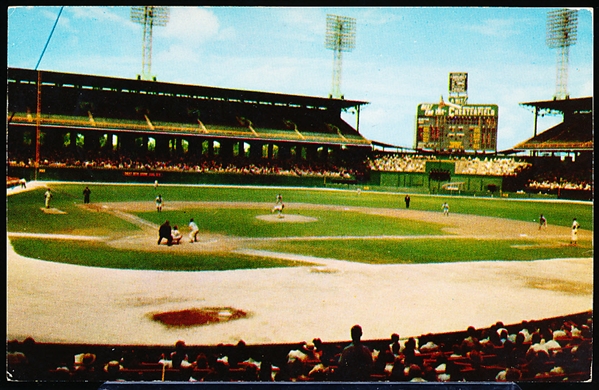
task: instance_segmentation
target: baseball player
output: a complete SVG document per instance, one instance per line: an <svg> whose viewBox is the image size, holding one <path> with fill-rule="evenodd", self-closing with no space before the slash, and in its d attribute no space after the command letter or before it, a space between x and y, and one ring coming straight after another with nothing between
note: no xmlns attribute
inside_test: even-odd
<svg viewBox="0 0 599 390"><path fill-rule="evenodd" d="M156 205L156 208L159 213L160 212L162 211L163 205L163 200L160 194L156 197L155 201Z"/></svg>
<svg viewBox="0 0 599 390"><path fill-rule="evenodd" d="M580 227L580 225L577 221L576 218L574 218L572 223L571 240L571 245L577 245L578 238L577 234Z"/></svg>
<svg viewBox="0 0 599 390"><path fill-rule="evenodd" d="M449 212L449 206L447 202L444 202L442 206L443 214L446 216L448 216Z"/></svg>
<svg viewBox="0 0 599 390"><path fill-rule="evenodd" d="M197 239L197 236L199 232L199 228L197 224L195 222L193 218L191 218L188 227L189 225L190 231L189 235L190 241L191 243L199 241Z"/></svg>
<svg viewBox="0 0 599 390"><path fill-rule="evenodd" d="M49 187L45 193L44 192L45 204L45 208L50 208L50 202L53 197L53 195L50 188Z"/></svg>

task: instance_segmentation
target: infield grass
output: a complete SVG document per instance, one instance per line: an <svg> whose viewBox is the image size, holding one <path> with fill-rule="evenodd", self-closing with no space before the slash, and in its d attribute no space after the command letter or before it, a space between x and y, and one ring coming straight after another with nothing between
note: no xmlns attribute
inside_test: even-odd
<svg viewBox="0 0 599 390"><path fill-rule="evenodd" d="M303 216L318 218L318 223L283 223L271 224L258 221L255 216L269 213L269 208L213 208L191 207L169 211L168 204L172 201L251 202L274 204L276 194L281 193L286 204L313 204L378 208L404 208L402 194L363 191L359 194L354 191L311 189L220 187L161 185L156 191L151 185L118 185L89 183L92 203L119 202L146 202L153 206L156 195L161 194L166 202L163 213L149 212L135 212L138 216L157 225L167 219L185 229L191 215L199 222L203 232L242 237L300 237L298 241L252 244L257 249L380 264L491 260L527 260L572 257L592 257L592 242L581 240L578 247L571 247L565 242L549 246L527 240L500 240L434 239L433 236L443 234L443 225L363 213L303 208L299 211L287 208L286 213L298 212ZM222 253L206 255L180 253L146 252L111 248L105 244L77 241L57 241L14 237L11 241L17 253L32 258L98 267L192 271L297 266L303 263ZM46 214L39 210L43 205L43 189L37 189L7 197L7 232L66 234L97 236L124 236L140 231L138 226L115 216L82 208L82 191L86 184L56 184L51 185L54 195L52 206L67 214ZM449 201L452 213L471 214L532 222L543 212L551 225L569 226L574 216L586 230L593 230L593 204L581 202L552 202L446 196L413 195L410 209L440 212L442 202ZM334 239L335 236L390 236L430 235L432 239L389 240ZM328 240L309 240L313 236L330 236Z"/></svg>

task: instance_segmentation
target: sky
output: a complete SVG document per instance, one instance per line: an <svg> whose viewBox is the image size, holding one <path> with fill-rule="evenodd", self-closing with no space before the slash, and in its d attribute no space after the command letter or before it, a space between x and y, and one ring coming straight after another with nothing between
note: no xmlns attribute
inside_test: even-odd
<svg viewBox="0 0 599 390"><path fill-rule="evenodd" d="M554 99L556 92L557 50L549 48L545 41L548 8L482 7L253 7L230 6L199 7L169 7L169 20L166 26L157 26L153 28L151 70L157 81L328 98L332 91L334 52L325 47L327 14L356 18L356 42L353 51L343 53L340 90L346 99L369 102L360 110L359 131L367 139L408 148L414 147L416 110L419 103L438 103L442 97L447 102L449 72L468 72L468 104L495 104L499 105L498 150L506 150L534 135L534 113L519 103ZM131 21L130 7L78 6L59 6L17 6L8 8L7 65L12 67L135 79L142 71L142 25ZM593 96L593 8L583 8L578 11L577 41L569 50L568 94L572 98ZM561 122L561 116L546 115L538 120L539 132ZM342 116L352 126L356 126L357 114L349 112Z"/></svg>

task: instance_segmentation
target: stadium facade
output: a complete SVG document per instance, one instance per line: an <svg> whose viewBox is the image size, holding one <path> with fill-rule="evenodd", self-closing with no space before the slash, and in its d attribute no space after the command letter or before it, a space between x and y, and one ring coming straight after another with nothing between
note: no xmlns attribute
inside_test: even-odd
<svg viewBox="0 0 599 390"><path fill-rule="evenodd" d="M237 158L253 162L324 164L349 165L362 160L371 149L371 143L358 132L360 107L368 102L218 88L96 76L8 68L8 153L20 160L30 161L37 167L40 161L51 160L53 156L72 156L80 160L119 156L139 158L148 157L171 161L178 158L219 160L224 165ZM341 118L341 112L352 109L358 115L355 129Z"/></svg>

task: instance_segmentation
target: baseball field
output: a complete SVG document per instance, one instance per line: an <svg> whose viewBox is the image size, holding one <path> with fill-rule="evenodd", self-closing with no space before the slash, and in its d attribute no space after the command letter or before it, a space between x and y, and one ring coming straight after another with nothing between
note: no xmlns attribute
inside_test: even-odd
<svg viewBox="0 0 599 390"><path fill-rule="evenodd" d="M7 339L22 339L30 335L38 341L78 343L168 345L181 338L190 344L234 343L243 338L247 343L299 342L317 337L331 341L348 339L350 326L360 322L366 339L387 338L393 331L406 336L466 329L467 325L488 326L499 320L508 323L568 314L593 309L593 206L590 202L414 195L407 209L402 194L361 190L216 186L142 185L32 182L27 189L7 190L8 284ZM167 220L184 235L179 245L158 244L158 227ZM190 243L188 223L192 217L200 228L197 242ZM573 217L582 225L575 246L570 239ZM281 215L271 210L279 193L285 206ZM92 191L90 204L84 204L82 192L87 184ZM49 186L53 194L49 208L44 207L44 193ZM165 201L159 213L154 200L159 193ZM539 229L539 214L547 216L548 226ZM441 205L448 201L450 213L444 216Z"/></svg>

